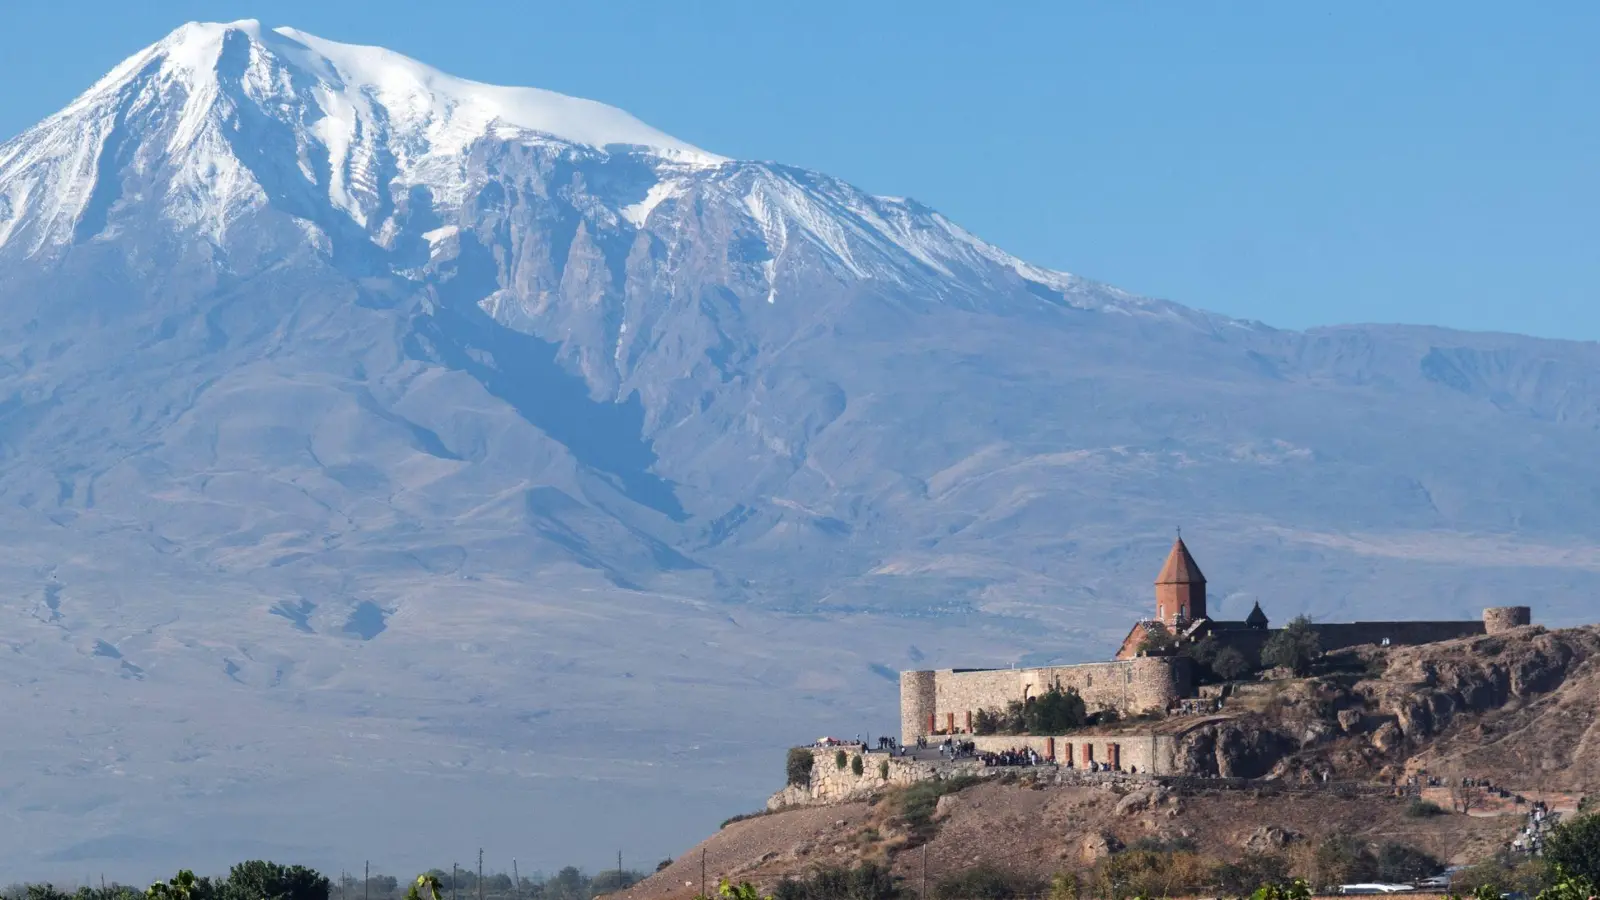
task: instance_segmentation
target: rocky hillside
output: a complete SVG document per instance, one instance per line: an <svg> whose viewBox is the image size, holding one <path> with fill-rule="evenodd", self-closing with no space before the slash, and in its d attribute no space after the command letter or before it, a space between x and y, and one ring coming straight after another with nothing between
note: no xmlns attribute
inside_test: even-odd
<svg viewBox="0 0 1600 900"><path fill-rule="evenodd" d="M1179 847L1209 859L1226 861L1252 853L1272 853L1313 866L1314 847L1335 833L1369 844L1404 843L1447 862L1472 863L1487 857L1522 821L1515 805L1481 805L1470 812L1419 818L1406 814L1410 799L1394 796L1388 781L1422 769L1452 779L1467 776L1563 803L1596 780L1596 707L1600 705L1600 625L1555 631L1533 626L1500 635L1403 648L1364 647L1325 657L1322 671L1304 679L1280 678L1240 686L1229 705L1234 715L1187 726L1173 719L1156 727L1179 731L1181 762L1190 774L1224 779L1174 778L1155 784L1122 777L1091 784L1062 779L1046 769L1012 771L916 806L915 794L940 788L892 785L877 799L776 812L732 823L631 893L632 897L684 897L697 890L702 853L708 874L768 883L824 867L881 861L915 886L927 853L930 879L985 863L1036 877L1090 868L1102 857L1130 847Z"/></svg>
<svg viewBox="0 0 1600 900"><path fill-rule="evenodd" d="M1180 757L1192 774L1313 780L1327 774L1340 781L1386 780L1419 770L1490 779L1498 784L1530 789L1571 790L1594 784L1600 761L1595 722L1600 706L1600 626L1553 630L1534 626L1503 634L1411 647L1366 647L1327 656L1321 672L1308 679L1267 681L1243 686L1231 704L1238 716L1192 729L1183 736Z"/></svg>

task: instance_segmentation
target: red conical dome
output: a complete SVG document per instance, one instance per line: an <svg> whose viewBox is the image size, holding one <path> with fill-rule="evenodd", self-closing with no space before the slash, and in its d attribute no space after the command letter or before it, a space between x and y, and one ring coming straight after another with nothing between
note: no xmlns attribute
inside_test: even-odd
<svg viewBox="0 0 1600 900"><path fill-rule="evenodd" d="M1175 542L1155 582L1157 584L1205 584L1206 579L1180 536Z"/></svg>

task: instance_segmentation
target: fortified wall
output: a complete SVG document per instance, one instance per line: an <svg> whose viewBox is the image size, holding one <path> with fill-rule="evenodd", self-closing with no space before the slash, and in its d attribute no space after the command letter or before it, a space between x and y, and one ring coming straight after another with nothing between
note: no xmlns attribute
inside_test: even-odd
<svg viewBox="0 0 1600 900"><path fill-rule="evenodd" d="M789 785L768 798L768 810L838 803L866 799L882 793L885 788L963 776L991 777L1009 770L985 767L979 759L970 757L932 760L870 752L857 743L838 747L812 747L813 761L806 785ZM1133 769L1141 776L1181 774L1176 767L1176 738L1170 734L1144 734L1109 735L1079 734L1063 737L1013 736L970 736L980 753L1033 748L1049 764L1034 771L1062 783L1099 783L1126 780ZM1115 768L1114 772L1089 773L1093 761ZM856 759L861 760L861 773L854 771Z"/></svg>
<svg viewBox="0 0 1600 900"><path fill-rule="evenodd" d="M1027 702L1054 687L1076 689L1090 712L1111 709L1124 716L1168 709L1176 700L1193 695L1193 663L1185 657L1142 657L1134 659L1076 665L1019 669L917 671L901 673L901 742L908 744L925 735L972 734L973 718L980 709L1004 710L1011 701Z"/></svg>
<svg viewBox="0 0 1600 900"><path fill-rule="evenodd" d="M1320 650L1328 652L1364 645L1391 645L1402 646L1426 644L1498 633L1531 623L1531 608L1523 606L1486 608L1480 620L1356 622L1344 623L1314 623L1310 626L1317 636ZM1261 649L1278 630L1229 629L1212 631L1211 635L1219 645L1236 648L1253 664L1261 664Z"/></svg>

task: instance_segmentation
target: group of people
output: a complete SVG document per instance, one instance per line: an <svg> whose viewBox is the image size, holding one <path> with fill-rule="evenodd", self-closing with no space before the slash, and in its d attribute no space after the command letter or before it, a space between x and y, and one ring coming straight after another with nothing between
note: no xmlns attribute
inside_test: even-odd
<svg viewBox="0 0 1600 900"><path fill-rule="evenodd" d="M1556 825L1560 815L1552 812L1543 800L1533 802L1524 826L1510 844L1510 850L1536 855L1541 853L1547 832Z"/></svg>
<svg viewBox="0 0 1600 900"><path fill-rule="evenodd" d="M1423 788L1433 788L1452 787L1457 783L1455 779L1429 773L1425 768L1406 777L1403 785L1397 785L1405 789L1402 793L1419 794ZM1489 779L1466 776L1461 776L1458 783L1461 788L1474 788L1505 796L1505 792L1494 785Z"/></svg>
<svg viewBox="0 0 1600 900"><path fill-rule="evenodd" d="M957 741L952 738L946 738L939 746L940 754L951 760L975 757L977 751L976 744L970 741Z"/></svg>
<svg viewBox="0 0 1600 900"><path fill-rule="evenodd" d="M1040 754L1031 748L1012 749L996 752L986 752L978 755L979 760L987 767L1010 766L1033 766L1040 765L1044 760Z"/></svg>
<svg viewBox="0 0 1600 900"><path fill-rule="evenodd" d="M1168 710L1168 714L1177 716L1210 714L1222 711L1224 701L1220 698L1200 698L1196 699L1177 699Z"/></svg>

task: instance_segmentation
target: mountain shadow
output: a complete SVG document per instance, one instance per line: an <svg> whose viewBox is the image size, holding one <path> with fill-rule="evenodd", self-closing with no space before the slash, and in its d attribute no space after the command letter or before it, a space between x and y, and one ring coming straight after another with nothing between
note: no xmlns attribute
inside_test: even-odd
<svg viewBox="0 0 1600 900"><path fill-rule="evenodd" d="M582 377L569 373L557 362L558 345L501 325L477 308L476 301L494 290L494 261L485 247L463 235L456 276L440 288L441 303L414 318L405 348L414 358L441 364L470 375L493 395L512 405L521 417L568 448L582 465L602 474L631 499L680 522L688 518L670 482L650 471L658 459L651 443L644 435L644 410L637 392L618 404L591 399L588 386Z"/></svg>

